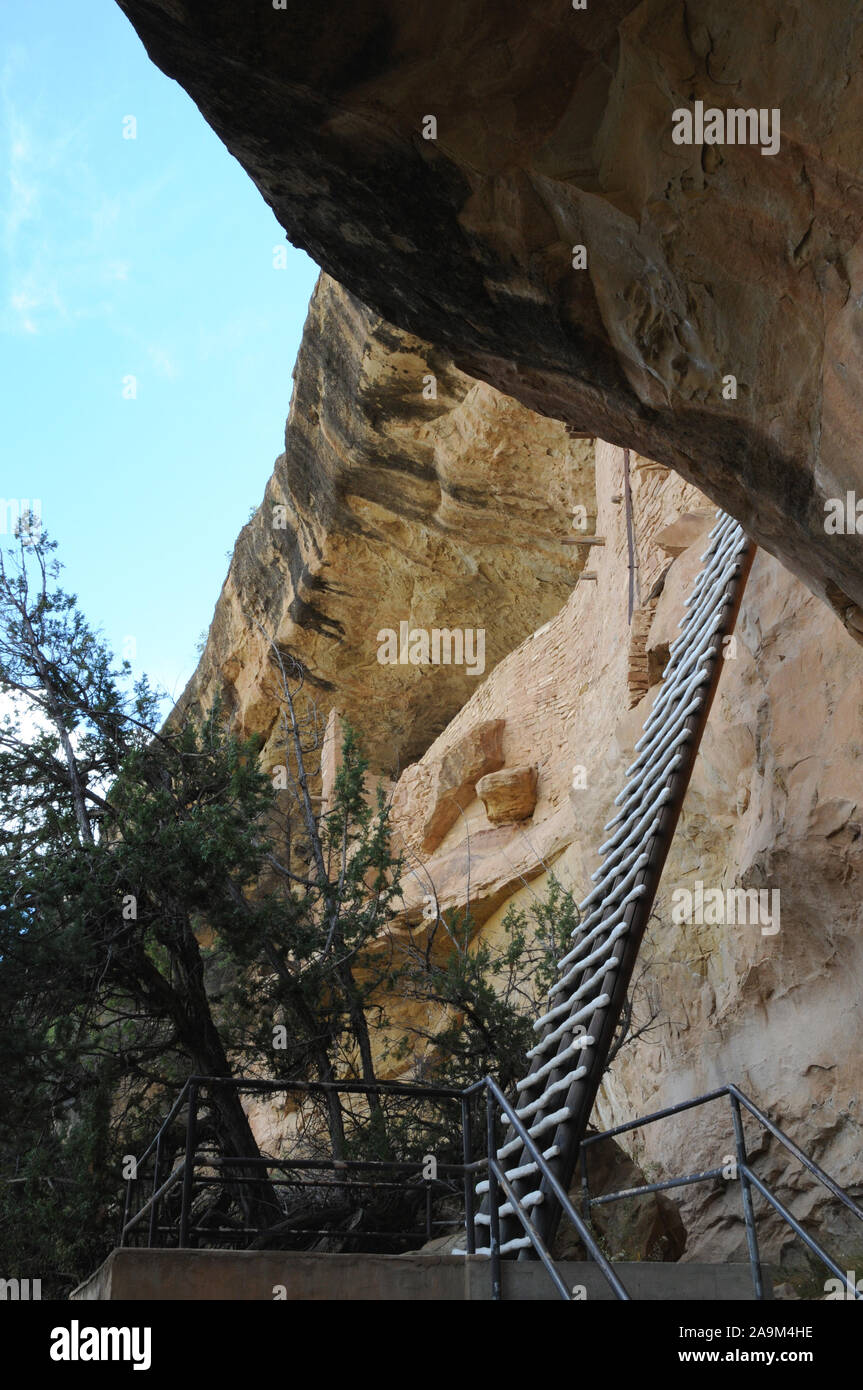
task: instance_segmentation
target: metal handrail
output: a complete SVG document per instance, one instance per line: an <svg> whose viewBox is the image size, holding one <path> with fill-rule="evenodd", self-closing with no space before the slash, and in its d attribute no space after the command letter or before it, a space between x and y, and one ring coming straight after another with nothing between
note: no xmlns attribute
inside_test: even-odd
<svg viewBox="0 0 863 1390"><path fill-rule="evenodd" d="M185 1160L182 1160L169 1176L167 1180L152 1195L132 1218L125 1222L122 1233L124 1237L130 1231L134 1228L143 1217L162 1197L166 1192L170 1190L183 1175L185 1167Z"/></svg>
<svg viewBox="0 0 863 1390"><path fill-rule="evenodd" d="M653 1193L722 1177L723 1168L715 1168L693 1174L643 1185L610 1193L604 1193L597 1197L588 1197L590 1207L605 1205L619 1200Z"/></svg>
<svg viewBox="0 0 863 1390"><path fill-rule="evenodd" d="M191 1225L192 1187L206 1180L195 1176L196 1165L229 1169L233 1166L254 1169L324 1169L339 1173L358 1171L415 1173L419 1164L382 1160L304 1160L257 1157L208 1156L197 1152L197 1112L200 1090L211 1087L230 1088L240 1091L269 1094L289 1091L310 1094L380 1095L429 1100L457 1100L461 1102L465 1163L439 1165L440 1174L462 1176L466 1211L472 1210L472 1175L479 1166L471 1160L470 1112L465 1092L458 1087L394 1082L320 1082L300 1080L197 1075L189 1075L150 1144L133 1164L127 1183L118 1243L122 1248L129 1233L137 1227L147 1212L151 1212L149 1244L165 1229L158 1225L159 1205L163 1196L183 1177L178 1241L183 1248L196 1228ZM185 1155L166 1181L159 1185L161 1145L165 1133L187 1100ZM142 1166L155 1150L152 1194L134 1214L130 1214L132 1192ZM423 1178L427 1196L427 1233L429 1227L431 1190L438 1183ZM237 1180L248 1185L264 1180L248 1177ZM363 1186L392 1187L392 1183L363 1184ZM245 1235L254 1233L244 1228Z"/></svg>
<svg viewBox="0 0 863 1390"><path fill-rule="evenodd" d="M479 1085L493 1098L519 1137L558 1201L563 1212L577 1231L591 1257L597 1264L618 1299L622 1301L630 1301L629 1295L571 1203L567 1194L516 1112L491 1076L486 1076ZM571 1301L571 1295L553 1268L550 1255L523 1208L519 1199L500 1169L494 1148L493 1125L489 1120L489 1175L490 1256L493 1265L500 1260L499 1234L496 1229L498 1208L496 1185L501 1184L540 1259L567 1301ZM499 1294L499 1274L496 1280L493 1269L493 1298L496 1286Z"/></svg>
<svg viewBox="0 0 863 1390"><path fill-rule="evenodd" d="M730 1089L727 1085L698 1097L683 1101L631 1121L625 1122L603 1132L585 1136L581 1143L581 1149L604 1138L613 1138L620 1134L628 1132L648 1124L683 1112L722 1097L728 1093Z"/></svg>
<svg viewBox="0 0 863 1390"><path fill-rule="evenodd" d="M234 1087L249 1091L257 1090L275 1092L290 1090L311 1093L324 1093L332 1091L344 1094L387 1094L407 1096L420 1095L430 1098L460 1099L465 1093L462 1088L414 1083L347 1081L343 1082L315 1081L196 1075L190 1075L185 1084L186 1088L193 1083L198 1086L213 1085Z"/></svg>
<svg viewBox="0 0 863 1390"><path fill-rule="evenodd" d="M463 1179L467 1255L476 1253L473 1176L483 1170L489 1174L489 1254L493 1300L501 1298L501 1255L499 1197L501 1190L561 1298L572 1298L548 1248L498 1158L494 1124L500 1111L540 1173L544 1189L559 1205L618 1300L629 1301L630 1297L539 1147L494 1078L488 1076L466 1088L386 1082L317 1082L195 1075L187 1078L156 1135L135 1164L135 1176L128 1180L119 1243L150 1214L150 1240L167 1228L157 1225L160 1200L182 1179L183 1195L180 1222L180 1245L198 1228L189 1224L195 1164L228 1171L233 1167L390 1174L411 1174L418 1165L407 1161L238 1158L198 1154L196 1144L198 1094L203 1087L217 1086L262 1093L295 1092L307 1094L373 1094L461 1101L464 1162L441 1164L439 1173ZM863 1294L750 1166L740 1112L741 1106L859 1220L863 1221L863 1208L733 1083L584 1138L580 1147L586 1218L593 1206L723 1177L724 1169L716 1168L592 1197L589 1192L586 1158L588 1146L728 1096L731 1104L746 1233L756 1298L764 1298L751 1189L758 1191L781 1218L858 1300ZM164 1135L187 1100L186 1155L163 1182L159 1183L161 1146ZM488 1157L474 1160L471 1132L471 1098L485 1094ZM156 1150L152 1194L136 1213L128 1212L138 1167ZM427 1221L431 1208L431 1187L427 1179ZM239 1181L261 1182L251 1177Z"/></svg>
<svg viewBox="0 0 863 1390"><path fill-rule="evenodd" d="M494 1173L496 1179L520 1220L525 1231L545 1268L562 1298L567 1301L571 1301L571 1293L557 1270L550 1253L538 1233L532 1226L515 1191L497 1161L493 1160L489 1166L489 1170Z"/></svg>
<svg viewBox="0 0 863 1390"><path fill-rule="evenodd" d="M662 1119L726 1096L733 1096L741 1104L838 1199L859 1219L863 1221L863 1209L815 1161L811 1159L744 1093L733 1082L700 1096L668 1107L593 1135L586 1136L582 1142L582 1149L603 1139L612 1138Z"/></svg>
<svg viewBox="0 0 863 1390"><path fill-rule="evenodd" d="M855 1285L848 1280L845 1274L826 1253L814 1239L808 1235L788 1210L770 1190L767 1186L747 1165L745 1170L748 1180L752 1182L778 1213L795 1232L834 1274L838 1276L855 1297L863 1299L863 1291L858 1292Z"/></svg>
<svg viewBox="0 0 863 1390"><path fill-rule="evenodd" d="M743 1093L733 1084L729 1084L726 1089L733 1096L787 1149L836 1197L859 1219L863 1221L863 1209L816 1163L812 1160L773 1122Z"/></svg>
<svg viewBox="0 0 863 1390"><path fill-rule="evenodd" d="M146 1160L181 1108L191 1083L194 1078L186 1079L173 1105L147 1149L143 1153L135 1162L141 1166Z"/></svg>
<svg viewBox="0 0 863 1390"><path fill-rule="evenodd" d="M748 1245L756 1297L762 1300L764 1293L751 1199L750 1185L758 1190L792 1230L857 1299L863 1299L863 1294L816 1241L803 1228L793 1215L749 1165L739 1110L741 1105L834 1196L859 1219L863 1221L863 1209L815 1161L811 1159L748 1097L733 1082L702 1095L584 1138L581 1145L586 1209L625 1198L723 1177L722 1167L591 1198L587 1186L587 1173L583 1151L590 1145L608 1139L727 1096L731 1102L737 1152L737 1172L740 1178Z"/></svg>

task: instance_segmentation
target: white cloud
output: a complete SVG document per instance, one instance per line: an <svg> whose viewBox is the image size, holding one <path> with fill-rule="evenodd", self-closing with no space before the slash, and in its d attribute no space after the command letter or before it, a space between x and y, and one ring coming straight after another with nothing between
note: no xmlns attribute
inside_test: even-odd
<svg viewBox="0 0 863 1390"><path fill-rule="evenodd" d="M52 310L61 316L65 315L65 308L55 285L44 280L40 282L32 273L25 273L20 279L14 279L9 298L9 303L18 320L21 330L29 334L36 334L38 330L36 317Z"/></svg>
<svg viewBox="0 0 863 1390"><path fill-rule="evenodd" d="M130 263L117 243L120 227L130 215L130 198L105 194L88 159L90 126L100 127L93 112L74 127L59 118L47 95L38 91L39 76L29 55L19 47L10 53L0 71L0 171L0 231L0 248L4 253L6 282L0 294L0 330L33 335L63 319L112 315L115 305L107 287L129 280ZM148 200L154 189L146 187L136 191L134 199Z"/></svg>
<svg viewBox="0 0 863 1390"><path fill-rule="evenodd" d="M176 379L179 375L179 369L174 359L167 350L157 345L148 345L147 354L154 369L158 375L171 380Z"/></svg>
<svg viewBox="0 0 863 1390"><path fill-rule="evenodd" d="M9 195L3 218L4 235L7 251L11 250L22 226L34 217L38 206L38 187L34 175L30 138L17 116L8 108L8 102L4 101L4 110L10 143L8 172L9 182Z"/></svg>

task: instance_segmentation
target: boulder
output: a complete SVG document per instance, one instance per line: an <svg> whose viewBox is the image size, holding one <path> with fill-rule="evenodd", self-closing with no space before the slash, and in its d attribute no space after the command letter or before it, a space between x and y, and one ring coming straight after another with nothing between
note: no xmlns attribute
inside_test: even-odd
<svg viewBox="0 0 863 1390"><path fill-rule="evenodd" d="M511 767L485 775L476 785L476 793L483 804L489 821L492 825L526 820L533 815L537 797L537 769L531 766Z"/></svg>

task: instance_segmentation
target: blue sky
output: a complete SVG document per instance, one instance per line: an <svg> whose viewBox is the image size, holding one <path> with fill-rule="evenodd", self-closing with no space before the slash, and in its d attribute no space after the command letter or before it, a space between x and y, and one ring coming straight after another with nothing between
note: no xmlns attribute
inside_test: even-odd
<svg viewBox="0 0 863 1390"><path fill-rule="evenodd" d="M177 696L195 667L199 634L209 625L236 535L260 497L282 444L294 363L317 267L289 244L263 199L181 88L157 70L114 0L52 0L16 5L6 0L0 18L0 498L39 498L45 527L59 542L66 587L79 594L87 618L104 632L118 654L135 649L132 665ZM287 247L287 269L273 267L276 247Z"/></svg>

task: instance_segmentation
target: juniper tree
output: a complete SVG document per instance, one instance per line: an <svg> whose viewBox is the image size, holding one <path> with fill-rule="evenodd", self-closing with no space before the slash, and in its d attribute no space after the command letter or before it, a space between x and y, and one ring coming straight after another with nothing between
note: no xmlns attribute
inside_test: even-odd
<svg viewBox="0 0 863 1390"><path fill-rule="evenodd" d="M501 945L484 939L469 900L464 911L441 912L434 890L434 918L420 922L406 909L401 887L407 861L396 845L390 805L380 782L372 792L359 734L346 721L330 803L320 804L322 723L302 665L259 626L270 650L270 678L264 689L278 709L274 746L284 761L271 770L283 794L269 821L266 886L229 943L245 968L257 961L259 972L241 975L240 992L253 1043L252 1056L267 1052L291 1076L376 1083L381 1067L387 1075L402 1072L412 1059L414 1079L466 1086L491 1071L506 1088L522 1074L533 1038L532 1024L579 916L572 893L550 873L548 891L527 909L512 908L505 918ZM404 1157L412 1135L426 1147L435 1106L424 1104L419 1115L389 1118L371 1093L369 1127L361 1112L346 1119L336 1094L326 1093L327 1122L331 1151ZM406 1022L400 1042L384 1043L390 1010L411 1001L437 1009L438 1022L428 1027Z"/></svg>
<svg viewBox="0 0 863 1390"><path fill-rule="evenodd" d="M572 899L556 890L537 920L509 919L502 949L481 940L472 914L441 914L420 929L405 910L388 800L379 786L373 797L358 734L346 727L330 801L320 804L321 724L300 663L271 641L272 674L282 745L281 797L259 767L259 745L228 733L220 708L159 727L158 699L144 680L131 687L129 672L86 621L74 596L61 590L54 543L24 521L11 551L0 555L0 688L6 699L0 738L0 1055L0 1099L13 1123L0 1140L0 1231L13 1247L44 1256L45 1212L54 1210L54 1259L71 1264L91 1257L93 1229L106 1231L120 1154L131 1151L190 1071L229 1079L244 1064L258 1074L376 1084L379 1065L403 1067L412 1047L388 1056L381 1044L390 1004L414 998L440 1010L441 1025L426 1032L415 1074L462 1084L492 1070L506 1083L517 1074L529 1038L529 1014L544 987L554 946L571 925ZM366 1108L346 1112L331 1086L325 1093L325 1119L333 1155L406 1156L429 1112L394 1121L372 1091ZM259 1150L235 1089L215 1088L203 1132L226 1157L258 1159ZM243 1204L252 1224L277 1231L282 1210L266 1181ZM229 1216L218 1198L210 1209L222 1224Z"/></svg>
<svg viewBox="0 0 863 1390"><path fill-rule="evenodd" d="M208 998L204 955L198 938L202 924L229 928L246 883L260 871L262 845L251 830L271 795L257 769L256 750L224 735L217 711L199 727L158 730L158 698L144 679L129 689L129 663L115 664L105 641L88 625L75 596L61 589L55 543L25 518L10 549L0 555L0 688L6 700L0 731L0 1040L5 1062L0 1083L10 1113L18 1117L20 1143L8 1131L2 1141L2 1161L18 1177L28 1158L27 1141L38 1148L56 1142L62 1110L103 1087L108 1076L126 1102L131 1090L139 1097L192 1071L212 1076L232 1076L229 1046ZM257 1159L259 1151L236 1090L215 1088L212 1121L223 1153ZM279 1210L273 1190L265 1185L247 1208L260 1225L274 1219Z"/></svg>
<svg viewBox="0 0 863 1390"><path fill-rule="evenodd" d="M572 893L551 870L543 896L531 890L529 904L509 906L494 940L483 935L469 900L464 910L440 911L421 929L413 925L394 962L393 982L406 997L440 1005L444 1020L433 1030L412 1024L395 1052L402 1056L412 1055L420 1037L429 1048L429 1069L441 1083L466 1087L490 1072L506 1092L524 1074L527 1052L536 1040L533 1025L544 999L557 976L557 963L571 943L570 936L579 924L579 913Z"/></svg>
<svg viewBox="0 0 863 1390"><path fill-rule="evenodd" d="M330 805L323 807L318 793L322 732L315 701L305 698L305 672L299 662L271 641L271 693L277 701L282 763L276 765L274 782L284 794L267 819L266 880L225 940L243 967L257 966L252 992L249 974L242 979L237 995L258 1018L255 1045L293 1076L333 1082L359 1079L373 1087L378 1080L372 1037L383 1016L377 993L390 976L384 931L401 906L400 859L391 846L390 809L380 785L371 803L367 791L368 762L357 733L346 723ZM332 1153L339 1158L346 1152L345 1116L336 1093L325 1094L326 1121ZM366 1138L379 1156L390 1152L385 1115L374 1089L368 1092L369 1128Z"/></svg>

